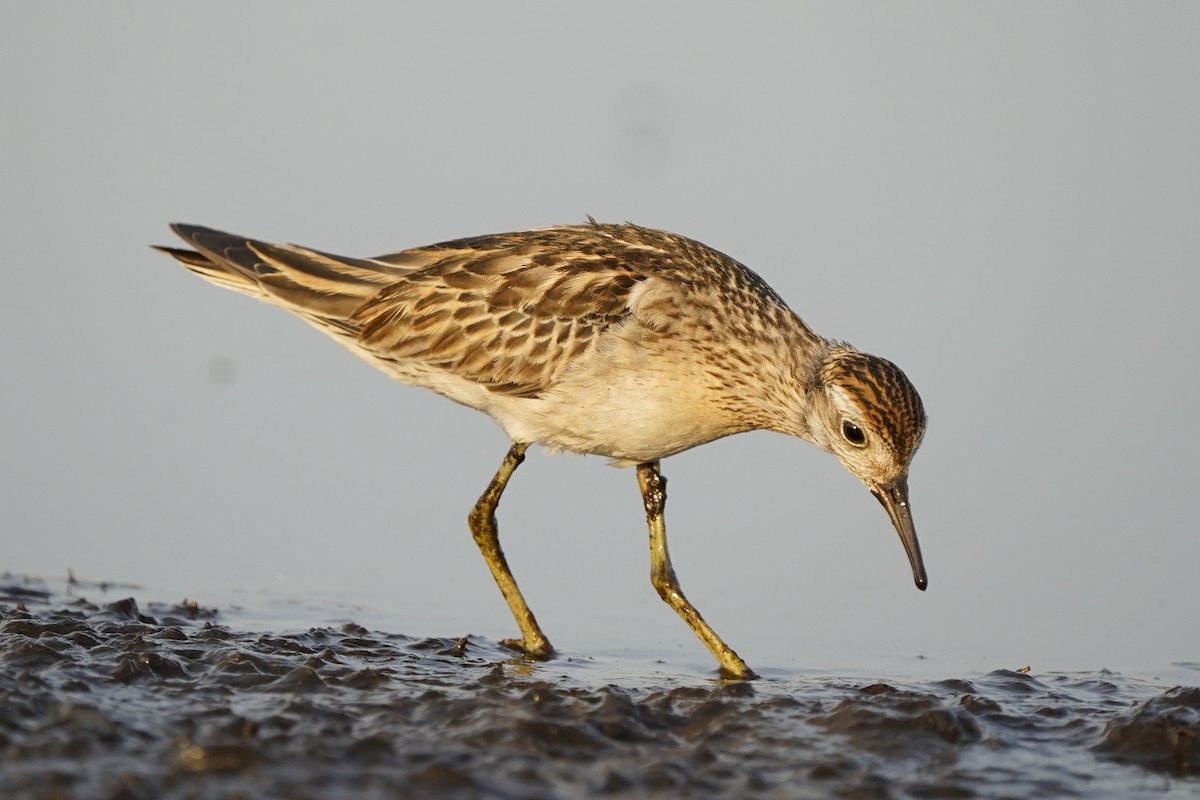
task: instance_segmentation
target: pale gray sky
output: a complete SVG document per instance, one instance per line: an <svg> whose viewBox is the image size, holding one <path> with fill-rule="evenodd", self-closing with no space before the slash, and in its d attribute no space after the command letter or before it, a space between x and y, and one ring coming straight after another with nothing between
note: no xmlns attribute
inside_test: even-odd
<svg viewBox="0 0 1200 800"><path fill-rule="evenodd" d="M4 261L0 467L0 569L136 582L165 597L224 598L233 587L361 605L372 622L401 633L513 635L515 627L465 527L465 515L506 451L505 437L486 417L375 373L287 314L206 285L145 245L172 242L166 223L181 220L362 256L463 236L596 218L674 229L727 252L760 272L816 330L897 361L923 393L931 425L910 480L931 589L919 594L884 511L833 459L804 443L769 434L736 436L667 460L669 536L682 585L717 630L756 668L869 665L877 658L928 655L931 664L1086 669L1200 661L1200 541L1196 524L1200 229L1200 5L1179 3L665 4L145 4L13 5L0 31ZM644 519L633 473L585 458L531 452L501 506L502 539L519 582L552 641L572 654L636 652L711 668L706 652L649 586Z"/></svg>

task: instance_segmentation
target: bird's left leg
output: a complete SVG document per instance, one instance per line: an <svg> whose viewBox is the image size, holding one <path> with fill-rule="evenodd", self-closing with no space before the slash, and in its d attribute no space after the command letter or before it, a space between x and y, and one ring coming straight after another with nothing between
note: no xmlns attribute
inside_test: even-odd
<svg viewBox="0 0 1200 800"><path fill-rule="evenodd" d="M468 520L473 537L508 604L522 634L522 640L503 640L501 644L521 650L534 659L548 659L553 653L553 649L542 631L516 583L499 543L495 510L510 477L523 460L528 444L514 443L487 488L469 515Z"/></svg>
<svg viewBox="0 0 1200 800"><path fill-rule="evenodd" d="M727 679L746 680L758 677L739 656L721 639L684 595L670 561L666 538L664 515L666 496L666 479L661 475L658 462L654 461L637 465L637 476L646 509L650 535L651 559L651 581L661 598L671 606L710 650L719 663L721 676Z"/></svg>

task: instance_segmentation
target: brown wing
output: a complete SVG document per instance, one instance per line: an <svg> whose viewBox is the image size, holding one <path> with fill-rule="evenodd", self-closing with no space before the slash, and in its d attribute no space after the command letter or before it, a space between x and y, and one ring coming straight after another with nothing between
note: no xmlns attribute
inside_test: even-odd
<svg viewBox="0 0 1200 800"><path fill-rule="evenodd" d="M601 331L629 316L630 291L647 276L631 269L629 255L592 227L567 227L467 239L366 259L345 258L291 245L275 245L196 226L176 225L171 227L197 251L159 248L211 282L285 308L333 336L383 362L415 362L446 371L501 393L533 397L545 390L572 359L583 353Z"/></svg>
<svg viewBox="0 0 1200 800"><path fill-rule="evenodd" d="M359 345L387 361L416 360L508 395L537 396L571 360L582 354L603 330L629 316L630 291L645 277L624 268L611 258L569 247L569 240L536 235L510 234L462 241L385 257L393 263L411 263L437 257L434 263L383 290L354 312L353 321L360 326Z"/></svg>

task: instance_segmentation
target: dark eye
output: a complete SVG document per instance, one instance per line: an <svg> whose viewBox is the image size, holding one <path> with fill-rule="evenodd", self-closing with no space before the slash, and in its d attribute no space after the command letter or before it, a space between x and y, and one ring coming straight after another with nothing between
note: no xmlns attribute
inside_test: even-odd
<svg viewBox="0 0 1200 800"><path fill-rule="evenodd" d="M843 435L847 441L854 445L859 446L864 445L866 441L866 436L862 429L850 421L846 420L842 424L842 429Z"/></svg>

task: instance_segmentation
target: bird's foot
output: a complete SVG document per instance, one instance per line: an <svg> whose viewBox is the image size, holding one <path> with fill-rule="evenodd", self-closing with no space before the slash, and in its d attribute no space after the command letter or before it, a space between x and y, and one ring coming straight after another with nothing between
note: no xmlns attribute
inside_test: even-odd
<svg viewBox="0 0 1200 800"><path fill-rule="evenodd" d="M554 651L547 639L543 638L536 641L530 642L523 639L505 639L500 642L501 646L518 651L528 658L540 661L548 660L554 655Z"/></svg>
<svg viewBox="0 0 1200 800"><path fill-rule="evenodd" d="M746 681L758 679L760 676L748 667L743 661L739 664L721 665L719 669L720 679L725 682Z"/></svg>

